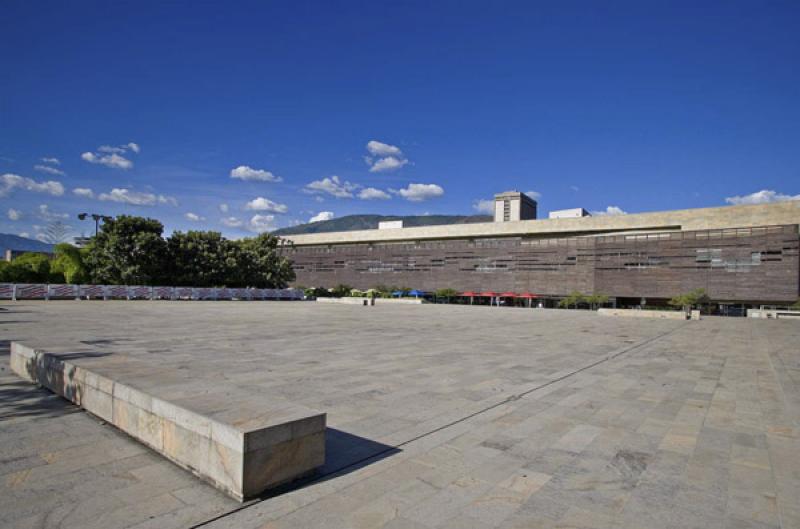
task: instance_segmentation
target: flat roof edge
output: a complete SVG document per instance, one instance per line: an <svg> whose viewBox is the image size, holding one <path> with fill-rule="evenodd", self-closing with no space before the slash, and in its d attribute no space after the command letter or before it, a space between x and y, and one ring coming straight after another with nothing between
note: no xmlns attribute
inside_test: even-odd
<svg viewBox="0 0 800 529"><path fill-rule="evenodd" d="M749 205L738 205L630 214L614 216L597 216L577 218L562 218L427 226L411 227L393 230L381 230L375 229L280 236L298 246L376 242L481 237L496 237L580 233L638 230L676 229L691 230L734 228L775 225L800 224L800 201L788 201L776 203Z"/></svg>

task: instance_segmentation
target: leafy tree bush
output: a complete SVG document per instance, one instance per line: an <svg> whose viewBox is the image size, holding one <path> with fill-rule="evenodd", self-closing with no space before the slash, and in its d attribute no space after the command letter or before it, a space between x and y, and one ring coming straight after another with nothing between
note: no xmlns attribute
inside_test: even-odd
<svg viewBox="0 0 800 529"><path fill-rule="evenodd" d="M79 284L89 282L89 276L84 263L84 259L85 253L78 248L67 243L60 243L55 246L54 251L55 256L50 264L51 276L59 277L59 273L62 280L70 284Z"/></svg>
<svg viewBox="0 0 800 529"><path fill-rule="evenodd" d="M167 242L162 238L163 226L158 220L122 215L105 221L100 231L92 240L88 246L87 259L94 283L146 285L157 283L165 278L165 265L167 261Z"/></svg>
<svg viewBox="0 0 800 529"><path fill-rule="evenodd" d="M603 305L607 304L609 301L609 296L602 294L592 294L594 295L585 296L584 301L589 304L591 309L595 310Z"/></svg>
<svg viewBox="0 0 800 529"><path fill-rule="evenodd" d="M259 288L284 288L295 279L295 273L290 259L281 255L279 247L280 239L267 233L262 233L255 237L247 238L234 242L240 252L236 255L239 286L247 286Z"/></svg>
<svg viewBox="0 0 800 529"><path fill-rule="evenodd" d="M174 232L167 240L166 252L168 259L167 275L164 279L172 285L181 286L215 287L220 286L238 286L237 281L231 281L232 276L238 276L239 251L234 242L227 240L218 232L189 231L185 233L181 232Z"/></svg>
<svg viewBox="0 0 800 529"><path fill-rule="evenodd" d="M800 299L799 299L790 307L795 310L800 310Z"/></svg>
<svg viewBox="0 0 800 529"><path fill-rule="evenodd" d="M668 304L672 306L681 308L687 313L691 311L694 306L700 306L708 303L711 300L704 289L700 288L674 297L669 300Z"/></svg>
<svg viewBox="0 0 800 529"><path fill-rule="evenodd" d="M325 297L330 297L331 295L330 291L323 287L312 287L310 288L306 288L304 291L305 296L310 297L318 298Z"/></svg>
<svg viewBox="0 0 800 529"><path fill-rule="evenodd" d="M49 282L51 278L50 259L47 255L39 253L28 252L16 257L9 268L9 273L14 277L13 282L37 283L45 283Z"/></svg>
<svg viewBox="0 0 800 529"><path fill-rule="evenodd" d="M450 288L442 288L436 290L434 294L436 298L444 298L449 304L451 298L459 296L459 292L454 289Z"/></svg>
<svg viewBox="0 0 800 529"><path fill-rule="evenodd" d="M125 215L105 220L100 231L83 251L67 243L57 244L52 262L46 255L33 253L22 254L12 263L0 266L0 282L62 282L75 283L92 282L110 284L151 285L157 284L181 286L223 287L285 288L295 277L291 261L282 255L280 241L277 237L266 233L236 241L225 239L220 232L202 231L176 232L167 239L162 238L163 226L158 220ZM319 296L329 294L318 292Z"/></svg>
<svg viewBox="0 0 800 529"><path fill-rule="evenodd" d="M393 290L392 287L383 284L379 284L372 288L375 292L375 297L386 298L391 298Z"/></svg>
<svg viewBox="0 0 800 529"><path fill-rule="evenodd" d="M340 298L349 296L351 291L354 289L348 285L344 284L340 284L330 290L331 297L336 297Z"/></svg>
<svg viewBox="0 0 800 529"><path fill-rule="evenodd" d="M578 306L587 302L587 301L584 295L577 291L574 291L566 297L559 301L558 306L560 308L569 308L571 307L578 308Z"/></svg>

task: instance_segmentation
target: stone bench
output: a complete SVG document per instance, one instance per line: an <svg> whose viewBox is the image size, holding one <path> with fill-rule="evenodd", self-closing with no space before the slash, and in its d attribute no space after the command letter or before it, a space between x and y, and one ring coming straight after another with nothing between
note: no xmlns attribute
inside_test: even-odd
<svg viewBox="0 0 800 529"><path fill-rule="evenodd" d="M265 490L294 480L310 473L324 464L326 415L288 402L265 402L243 399L240 407L236 391L222 391L168 400L109 377L110 372L128 373L135 369L142 369L141 362L125 359L96 358L96 353L48 352L15 342L11 342L10 366L19 376L39 384L64 397L111 424L240 501L257 495ZM96 365L104 365L101 375Z"/></svg>
<svg viewBox="0 0 800 529"><path fill-rule="evenodd" d="M683 311L672 311L650 310L622 309L604 308L599 308L597 312L600 315L611 316L619 316L645 318L656 319L665 319L686 320L688 315ZM697 317L691 319L700 319L698 310Z"/></svg>

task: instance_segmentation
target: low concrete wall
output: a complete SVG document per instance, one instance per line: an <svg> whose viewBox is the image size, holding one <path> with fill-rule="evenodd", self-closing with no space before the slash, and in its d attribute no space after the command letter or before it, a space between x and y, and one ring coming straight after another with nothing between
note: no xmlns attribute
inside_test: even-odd
<svg viewBox="0 0 800 529"><path fill-rule="evenodd" d="M682 311L660 311L646 310L624 309L600 308L598 310L598 314L609 316L621 316L645 318L658 319L666 319L687 320L686 313ZM699 314L697 318L699 320Z"/></svg>
<svg viewBox="0 0 800 529"><path fill-rule="evenodd" d="M10 367L21 377L39 384L64 397L130 435L240 501L307 474L324 464L326 415L300 406L277 405L273 411L266 402L264 410L239 410L234 406L227 422L220 421L164 400L81 367L70 361L70 353L51 353L40 351L16 342L11 343Z"/></svg>
<svg viewBox="0 0 800 529"><path fill-rule="evenodd" d="M423 304L425 301L421 298L371 298L353 297L331 298L326 298L316 298L316 301L321 303L348 304L371 306L378 304L391 304L416 305Z"/></svg>
<svg viewBox="0 0 800 529"><path fill-rule="evenodd" d="M414 305L423 304L424 300L421 298L376 298L375 300L377 304L399 304Z"/></svg>
<svg viewBox="0 0 800 529"><path fill-rule="evenodd" d="M375 304L373 299L368 298L354 297L330 298L321 297L323 298L316 298L316 301L320 303L337 304L346 304L367 306L371 306Z"/></svg>
<svg viewBox="0 0 800 529"><path fill-rule="evenodd" d="M747 309L747 317L751 318L772 319L792 319L800 321L800 310L780 309Z"/></svg>

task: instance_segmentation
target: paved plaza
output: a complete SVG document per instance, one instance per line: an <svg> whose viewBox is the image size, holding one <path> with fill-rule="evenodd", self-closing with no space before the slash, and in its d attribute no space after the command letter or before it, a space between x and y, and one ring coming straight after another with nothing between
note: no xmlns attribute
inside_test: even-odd
<svg viewBox="0 0 800 529"><path fill-rule="evenodd" d="M165 528L202 526L212 528L649 528L800 528L800 323L791 321L708 318L698 322L599 316L594 312L438 305L367 307L294 302L53 301L0 304L0 339L86 355L96 368L143 389L179 400L178 388L224 397L249 408L278 398L328 413L327 462L316 477L241 505L104 422L8 371L7 350L0 358L0 527ZM114 363L122 357L148 369L114 374Z"/></svg>

